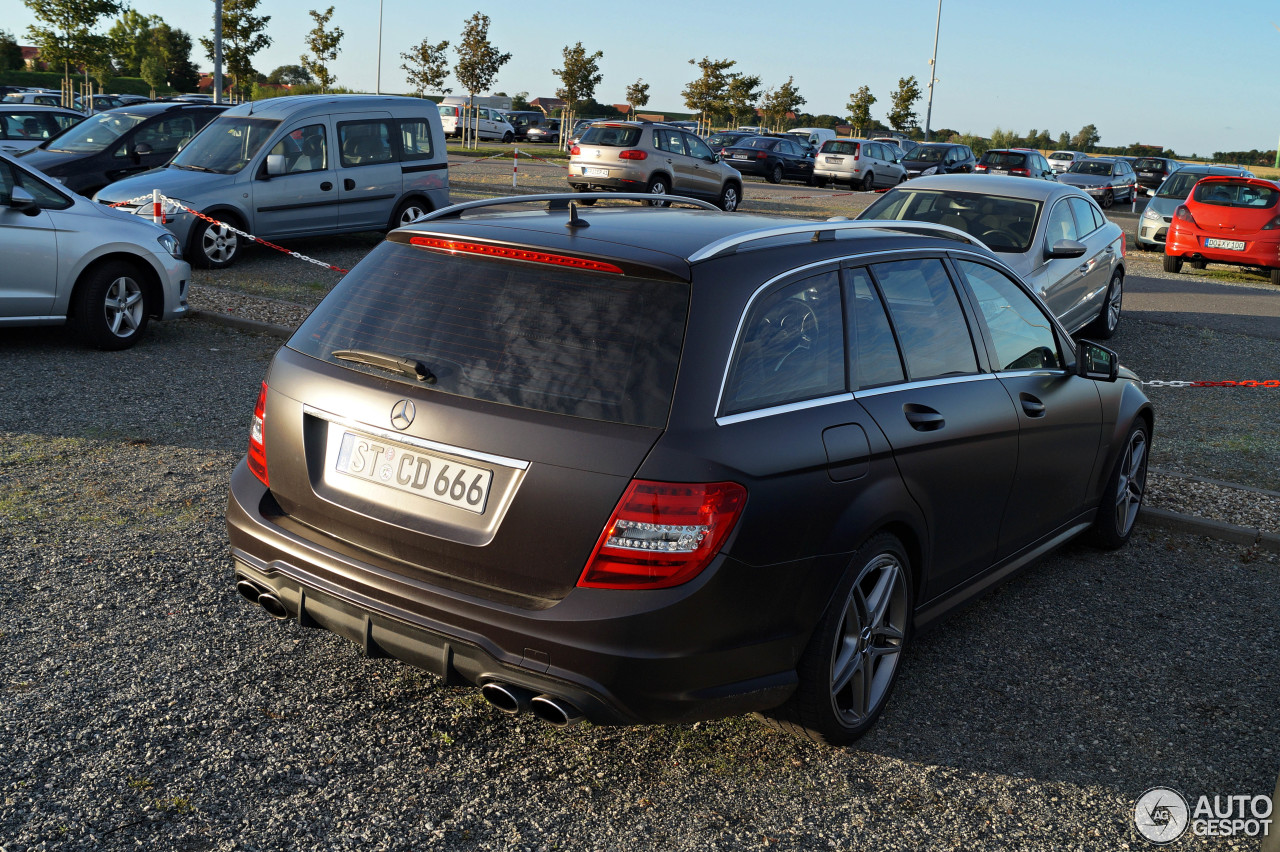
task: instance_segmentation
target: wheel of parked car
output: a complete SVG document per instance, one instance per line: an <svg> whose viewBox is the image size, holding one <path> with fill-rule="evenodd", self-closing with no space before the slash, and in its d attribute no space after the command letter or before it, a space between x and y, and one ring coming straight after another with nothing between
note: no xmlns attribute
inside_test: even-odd
<svg viewBox="0 0 1280 852"><path fill-rule="evenodd" d="M727 212L732 212L736 210L741 202L740 188L736 184L730 183L726 183L721 193L718 205L721 209Z"/></svg>
<svg viewBox="0 0 1280 852"><path fill-rule="evenodd" d="M142 278L137 269L128 263L112 262L92 269L79 283L75 292L75 309L74 322L78 332L95 346L105 350L120 350L132 346L144 331L148 320L148 307Z"/></svg>
<svg viewBox="0 0 1280 852"><path fill-rule="evenodd" d="M230 266L238 257L243 247L240 238L224 224L210 222L201 218L193 228L188 239L187 255L192 264L199 267L219 269Z"/></svg>
<svg viewBox="0 0 1280 852"><path fill-rule="evenodd" d="M402 201L396 208L390 220L388 230L405 226L427 214L430 210L421 199L410 198Z"/></svg>
<svg viewBox="0 0 1280 852"><path fill-rule="evenodd" d="M669 188L666 176L658 175L650 179L647 190L650 194L659 196L668 194ZM663 201L655 200L650 202L650 206L663 207L667 206L667 202Z"/></svg>
<svg viewBox="0 0 1280 852"><path fill-rule="evenodd" d="M864 191L873 191L874 189L875 179L874 174L869 172L863 178L861 185L861 189Z"/></svg>
<svg viewBox="0 0 1280 852"><path fill-rule="evenodd" d="M506 132L502 138L502 142L505 144L510 144L513 140L513 134L510 132Z"/></svg>
<svg viewBox="0 0 1280 852"><path fill-rule="evenodd" d="M1207 268L1207 262L1202 259L1194 259L1190 262L1193 269L1202 270Z"/></svg>
<svg viewBox="0 0 1280 852"><path fill-rule="evenodd" d="M1112 207L1114 203L1114 192L1112 188L1108 187L1104 192L1100 201L1100 206L1104 209L1108 209Z"/></svg>
<svg viewBox="0 0 1280 852"><path fill-rule="evenodd" d="M1123 273L1118 268L1113 274L1110 281L1105 301L1098 315L1085 331L1086 336L1103 340L1109 339L1114 336L1119 324L1123 299Z"/></svg>
<svg viewBox="0 0 1280 852"><path fill-rule="evenodd" d="M1183 258L1172 256L1166 254L1163 259L1163 271L1171 273L1179 273L1183 264Z"/></svg>
<svg viewBox="0 0 1280 852"><path fill-rule="evenodd" d="M814 185L819 188L825 188L828 184L828 179L824 176L814 176Z"/></svg>
<svg viewBox="0 0 1280 852"><path fill-rule="evenodd" d="M1273 285L1280 286L1280 269L1274 268L1270 268L1270 280Z"/></svg>
<svg viewBox="0 0 1280 852"><path fill-rule="evenodd" d="M1098 514L1088 536L1093 544L1104 549L1117 549L1127 542L1131 534L1145 494L1150 428L1143 419L1138 419L1131 427L1122 453L1112 473L1098 509Z"/></svg>
<svg viewBox="0 0 1280 852"><path fill-rule="evenodd" d="M857 551L797 665L799 684L787 703L766 713L771 722L781 729L831 745L850 744L870 728L883 710L896 679L901 654L907 643L911 622L912 600L908 558L901 542L889 533L876 534Z"/></svg>
<svg viewBox="0 0 1280 852"><path fill-rule="evenodd" d="M771 171L769 173L766 178L770 183L777 184L781 183L783 176L783 170L781 164L775 164Z"/></svg>

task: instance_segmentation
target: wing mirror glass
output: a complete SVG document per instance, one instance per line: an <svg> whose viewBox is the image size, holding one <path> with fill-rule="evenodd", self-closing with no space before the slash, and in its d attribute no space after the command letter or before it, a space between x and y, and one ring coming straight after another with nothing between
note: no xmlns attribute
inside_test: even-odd
<svg viewBox="0 0 1280 852"><path fill-rule="evenodd" d="M1093 380L1112 382L1117 381L1119 361L1118 355L1113 351L1097 343L1086 340L1080 340L1077 344L1076 375Z"/></svg>

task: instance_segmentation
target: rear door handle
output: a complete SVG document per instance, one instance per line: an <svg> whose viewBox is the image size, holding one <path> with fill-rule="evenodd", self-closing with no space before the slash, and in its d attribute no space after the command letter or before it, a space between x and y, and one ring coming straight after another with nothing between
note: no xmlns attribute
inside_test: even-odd
<svg viewBox="0 0 1280 852"><path fill-rule="evenodd" d="M320 184L320 189L323 191L329 191L333 189L333 183L326 181Z"/></svg>
<svg viewBox="0 0 1280 852"><path fill-rule="evenodd" d="M914 430L925 432L934 431L941 428L945 423L944 417L937 411L926 406L915 404L907 404L903 406L904 415Z"/></svg>
<svg viewBox="0 0 1280 852"><path fill-rule="evenodd" d="M345 190L350 191L356 189L356 182L352 179L344 179L343 185Z"/></svg>

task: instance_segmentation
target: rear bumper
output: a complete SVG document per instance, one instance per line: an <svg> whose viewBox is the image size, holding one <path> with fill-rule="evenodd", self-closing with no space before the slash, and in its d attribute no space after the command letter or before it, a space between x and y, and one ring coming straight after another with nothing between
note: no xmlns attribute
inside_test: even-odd
<svg viewBox="0 0 1280 852"><path fill-rule="evenodd" d="M643 181L619 178L586 177L570 174L567 181L572 188L584 190L604 190L628 192L643 192L647 190L647 183Z"/></svg>
<svg viewBox="0 0 1280 852"><path fill-rule="evenodd" d="M1182 228L1170 228L1166 236L1165 251L1167 255L1211 262L1251 267L1280 268L1280 231L1263 239L1259 239L1257 233L1239 236L1206 234L1202 232L1189 232ZM1205 244L1208 239L1235 239L1246 243L1243 251L1210 247Z"/></svg>
<svg viewBox="0 0 1280 852"><path fill-rule="evenodd" d="M309 539L305 529L262 514L265 491L242 460L232 475L227 521L235 574L278 597L292 619L348 637L374 656L390 656L457 683L505 682L569 700L596 724L680 723L776 707L789 697L796 685L795 664L822 609L812 602L825 586L820 577L840 576L830 565L808 561L759 569L722 556L696 580L675 589L648 591L572 590L565 598L542 608L524 608L427 584L360 561Z"/></svg>

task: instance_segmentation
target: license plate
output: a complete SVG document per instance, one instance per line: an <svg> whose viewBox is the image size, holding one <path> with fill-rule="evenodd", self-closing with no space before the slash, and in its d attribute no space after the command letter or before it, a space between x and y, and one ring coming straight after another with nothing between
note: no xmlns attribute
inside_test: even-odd
<svg viewBox="0 0 1280 852"><path fill-rule="evenodd" d="M359 479L380 484L402 493L415 495L483 515L493 476L492 470L461 463L455 460L347 431L342 437L334 464L334 471Z"/></svg>
<svg viewBox="0 0 1280 852"><path fill-rule="evenodd" d="M736 153L732 155L732 159L743 160L749 159L749 155L744 154L740 153Z"/></svg>
<svg viewBox="0 0 1280 852"><path fill-rule="evenodd" d="M828 156L824 158L826 163L831 164L839 164L843 162L843 157Z"/></svg>
<svg viewBox="0 0 1280 852"><path fill-rule="evenodd" d="M1141 176L1146 177L1153 177L1155 173L1147 171L1144 171L1139 173Z"/></svg>
<svg viewBox="0 0 1280 852"><path fill-rule="evenodd" d="M1236 251L1244 251L1247 244L1243 241L1216 239L1211 238L1204 241L1207 248L1215 248Z"/></svg>
<svg viewBox="0 0 1280 852"><path fill-rule="evenodd" d="M989 173L993 175L1007 175L1008 171L1004 169L990 169Z"/></svg>
<svg viewBox="0 0 1280 852"><path fill-rule="evenodd" d="M608 177L609 171L603 168L599 168L583 167L582 172L583 176Z"/></svg>

